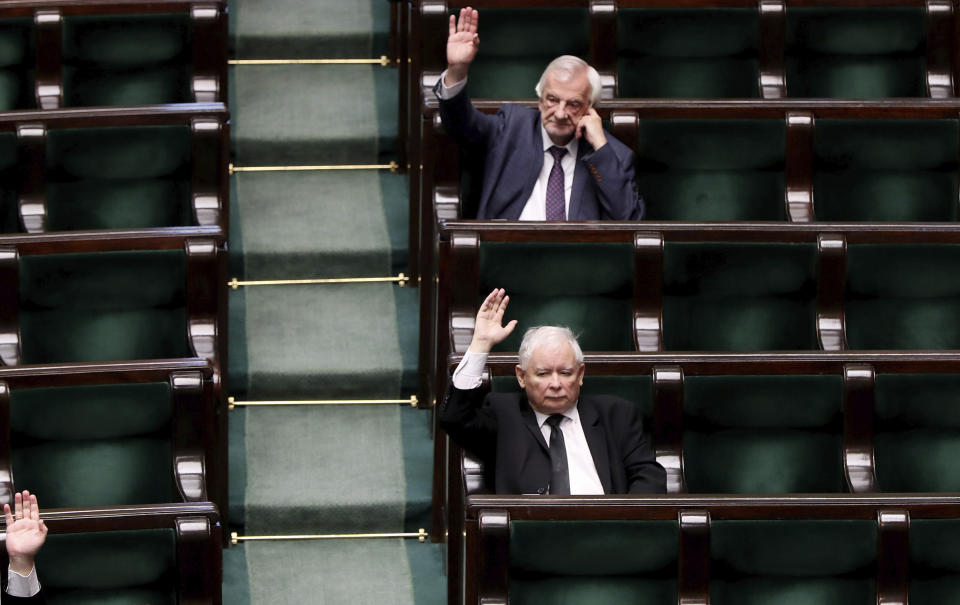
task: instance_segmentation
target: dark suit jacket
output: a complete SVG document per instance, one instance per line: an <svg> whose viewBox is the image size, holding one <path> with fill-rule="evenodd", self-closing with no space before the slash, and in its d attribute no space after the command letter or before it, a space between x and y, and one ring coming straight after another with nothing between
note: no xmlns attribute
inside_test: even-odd
<svg viewBox="0 0 960 605"><path fill-rule="evenodd" d="M504 105L495 116L475 110L465 90L447 101L440 100L439 111L445 129L459 144L482 150L485 159L482 189L477 218L517 220L530 196L543 164L544 151L539 110L508 104ZM640 220L644 213L644 202L638 194L634 178L634 154L630 149L607 133L607 144L595 151L584 139L580 140L569 205L568 220Z"/></svg>
<svg viewBox="0 0 960 605"><path fill-rule="evenodd" d="M507 494L547 494L551 471L548 446L543 437L533 410L523 393L491 393L485 397L481 389L461 390L451 386L439 408L439 423L456 442L482 459L486 468L493 468L495 492ZM581 392L577 408L592 457L605 494L639 493L666 493L665 471L656 461L652 450L642 432L642 424L633 404L618 397L599 395L586 395Z"/></svg>
<svg viewBox="0 0 960 605"><path fill-rule="evenodd" d="M14 597L6 593L7 577L7 568L3 565L2 574L2 582L0 582L0 604L5 605L45 605L46 601L44 597L42 588L38 594L31 597L21 598L23 597Z"/></svg>

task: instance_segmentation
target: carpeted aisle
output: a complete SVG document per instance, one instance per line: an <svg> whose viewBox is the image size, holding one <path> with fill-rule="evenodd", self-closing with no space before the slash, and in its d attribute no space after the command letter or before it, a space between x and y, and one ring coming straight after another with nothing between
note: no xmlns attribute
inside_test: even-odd
<svg viewBox="0 0 960 605"><path fill-rule="evenodd" d="M240 535L339 534L412 531L428 527L432 463L428 413L406 406L240 407L230 415L231 502L228 521ZM231 291L229 393L240 400L289 399L404 399L410 396L416 373L416 290L391 284L359 284L263 286ZM407 177L383 171L326 171L322 172L237 172L231 179L231 271L246 280L397 275L407 263ZM343 164L384 164L397 157L397 70L376 66L285 65L231 67L232 158L236 166ZM446 601L440 546L403 539L337 539L318 541L246 542L224 551L224 604L259 605L290 603L434 605ZM289 0L237 0L230 3L233 58L291 58L378 57L386 52L389 1Z"/></svg>

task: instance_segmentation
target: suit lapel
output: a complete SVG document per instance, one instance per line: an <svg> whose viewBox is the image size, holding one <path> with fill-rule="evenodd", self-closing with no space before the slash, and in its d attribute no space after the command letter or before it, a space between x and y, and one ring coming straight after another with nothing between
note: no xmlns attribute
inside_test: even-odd
<svg viewBox="0 0 960 605"><path fill-rule="evenodd" d="M529 167L524 167L524 171L528 176L525 182L519 201L516 207L516 216L510 217L514 220L518 219L523 209L530 197L539 175L543 167L544 159L544 152L543 141L540 129L540 116L539 112L534 112L533 129L531 135L530 150L529 155L519 153L519 157L529 157L531 161Z"/></svg>
<svg viewBox="0 0 960 605"><path fill-rule="evenodd" d="M577 407L586 440L589 448L601 483L606 494L612 493L611 474L606 440L603 430L599 423L599 415L590 400L581 396Z"/></svg>
<svg viewBox="0 0 960 605"><path fill-rule="evenodd" d="M525 426L533 435L537 442L545 452L549 454L549 448L538 425L536 417L524 393L520 398L519 403L521 416Z"/></svg>
<svg viewBox="0 0 960 605"><path fill-rule="evenodd" d="M585 163L580 160L587 153L592 150L591 146L586 142L585 138L581 138L578 148L577 159L575 166L574 176L571 191L571 196L567 220L576 220L590 217L584 217L582 213L582 202L583 192L586 182L589 177Z"/></svg>

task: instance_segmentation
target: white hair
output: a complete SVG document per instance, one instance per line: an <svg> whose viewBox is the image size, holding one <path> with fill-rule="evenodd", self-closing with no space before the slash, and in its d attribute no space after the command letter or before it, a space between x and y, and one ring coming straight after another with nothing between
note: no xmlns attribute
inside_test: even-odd
<svg viewBox="0 0 960 605"><path fill-rule="evenodd" d="M568 327L552 326L537 326L528 329L525 333L519 349L519 364L522 370L526 370L529 361L534 351L543 346L551 346L558 347L565 343L570 344L578 363L582 365L584 361L583 353L573 332Z"/></svg>
<svg viewBox="0 0 960 605"><path fill-rule="evenodd" d="M552 73L556 74L559 80L566 81L581 71L585 70L591 90L589 99L591 106L596 106L601 97L602 89L600 76L596 69L578 57L570 55L563 55L552 60L545 69L535 87L536 97L541 98L545 81L548 75Z"/></svg>

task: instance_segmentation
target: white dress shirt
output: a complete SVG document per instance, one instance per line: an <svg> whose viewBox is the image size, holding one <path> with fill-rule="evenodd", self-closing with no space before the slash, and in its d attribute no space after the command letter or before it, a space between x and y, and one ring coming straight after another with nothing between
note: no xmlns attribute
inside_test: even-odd
<svg viewBox="0 0 960 605"><path fill-rule="evenodd" d="M520 215L518 220L535 221L546 221L546 193L549 176L554 164L554 157L549 151L550 147L555 145L541 123L540 130L543 142L544 155L543 164L532 191ZM574 173L576 166L579 140L575 136L565 147L568 151L561 159L561 165L564 176L564 188L565 216L569 219L569 209ZM440 77L440 84L437 90L437 96L442 100L448 100L461 92L466 85L466 78L448 87L444 82L446 70Z"/></svg>
<svg viewBox="0 0 960 605"><path fill-rule="evenodd" d="M563 433L567 458L571 495L587 495L604 493L582 426L576 404L564 414L565 418L561 423L559 428ZM482 383L482 375L487 358L486 354L467 351L454 373L452 379L454 387L463 390L478 388ZM549 415L533 410L542 434L547 444L550 444L551 427L545 423Z"/></svg>
<svg viewBox="0 0 960 605"><path fill-rule="evenodd" d="M6 590L7 594L16 597L29 597L37 594L40 590L40 586L35 567L31 569L31 572L26 576L21 575L8 567L8 582Z"/></svg>

